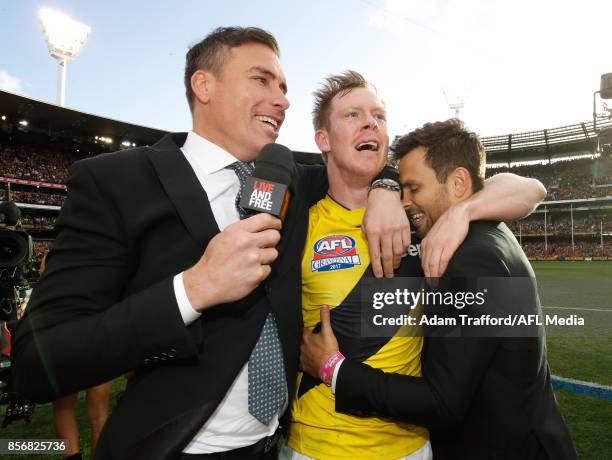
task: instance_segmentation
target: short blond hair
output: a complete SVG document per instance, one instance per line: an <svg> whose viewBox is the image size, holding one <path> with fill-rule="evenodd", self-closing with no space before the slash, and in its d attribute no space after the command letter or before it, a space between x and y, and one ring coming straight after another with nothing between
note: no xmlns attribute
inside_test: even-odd
<svg viewBox="0 0 612 460"><path fill-rule="evenodd" d="M328 127L329 115L332 101L336 95L344 96L353 89L358 88L371 88L375 91L374 86L369 83L360 73L352 70L348 70L343 73L326 77L320 88L313 93L315 100L312 115L314 128L316 131Z"/></svg>

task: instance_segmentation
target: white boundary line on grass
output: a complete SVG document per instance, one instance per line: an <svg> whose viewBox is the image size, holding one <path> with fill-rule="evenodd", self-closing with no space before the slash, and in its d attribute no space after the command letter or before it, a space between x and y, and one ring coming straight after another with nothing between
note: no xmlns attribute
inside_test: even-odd
<svg viewBox="0 0 612 460"><path fill-rule="evenodd" d="M547 306L542 306L542 308L551 309L573 310L586 311L592 311L605 312L612 313L612 309L600 309L592 308L572 307L567 307Z"/></svg>
<svg viewBox="0 0 612 460"><path fill-rule="evenodd" d="M604 385L592 382L582 381L579 380L552 375L551 380L554 389L568 391L576 394L580 394L599 398L608 400L612 400L612 386Z"/></svg>
<svg viewBox="0 0 612 460"><path fill-rule="evenodd" d="M573 384L578 385L604 390L612 391L612 386L600 384L599 383L584 381L563 377L556 375L551 375L552 378L560 381Z"/></svg>

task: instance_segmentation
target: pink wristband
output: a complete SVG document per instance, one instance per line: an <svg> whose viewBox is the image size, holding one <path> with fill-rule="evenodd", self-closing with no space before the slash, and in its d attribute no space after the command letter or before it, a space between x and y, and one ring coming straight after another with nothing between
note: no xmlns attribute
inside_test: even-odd
<svg viewBox="0 0 612 460"><path fill-rule="evenodd" d="M328 386L331 384L331 381L335 367L341 360L345 358L343 354L339 351L335 351L327 357L327 358L320 367L319 374L320 379Z"/></svg>

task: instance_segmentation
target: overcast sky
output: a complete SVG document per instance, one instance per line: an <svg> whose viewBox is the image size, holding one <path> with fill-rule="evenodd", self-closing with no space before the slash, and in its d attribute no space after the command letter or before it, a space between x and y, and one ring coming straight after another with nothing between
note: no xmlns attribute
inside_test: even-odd
<svg viewBox="0 0 612 460"><path fill-rule="evenodd" d="M484 136L548 128L590 120L592 109L592 93L599 88L600 74L612 72L612 0L553 1L549 0L319 0L304 2L291 1L125 0L54 0L47 2L32 0L0 0L0 88L52 103L56 100L57 64L48 54L37 15L42 6L54 7L92 27L91 35L77 59L68 65L66 105L77 110L172 131L185 131L192 127L182 82L185 53L190 46L216 27L230 25L256 25L274 33L281 47L281 61L288 79L291 106L278 141L296 150L316 151L310 117L312 92L325 75L355 69L375 84L388 109L390 135L401 134L430 121L449 118L453 114L447 103L459 97L465 101L461 116L471 128Z"/></svg>

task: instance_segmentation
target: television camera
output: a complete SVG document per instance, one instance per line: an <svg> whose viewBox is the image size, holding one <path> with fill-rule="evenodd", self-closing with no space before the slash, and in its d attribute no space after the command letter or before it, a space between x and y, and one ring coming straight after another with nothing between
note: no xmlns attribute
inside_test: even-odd
<svg viewBox="0 0 612 460"><path fill-rule="evenodd" d="M31 290L28 278L32 270L33 245L31 236L21 228L20 219L20 209L12 202L1 202L0 207L0 224L4 224L4 228L0 228L0 350L0 405L6 405L6 411L2 424L3 428L14 421L23 419L29 424L33 415L35 404L13 391L11 381L11 361L10 357L11 341L11 336L15 331L17 323L29 297Z"/></svg>

